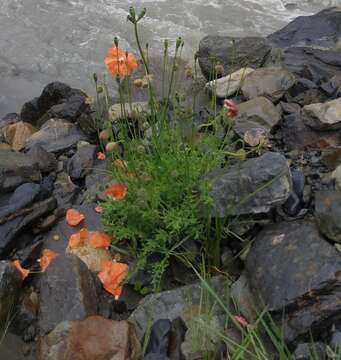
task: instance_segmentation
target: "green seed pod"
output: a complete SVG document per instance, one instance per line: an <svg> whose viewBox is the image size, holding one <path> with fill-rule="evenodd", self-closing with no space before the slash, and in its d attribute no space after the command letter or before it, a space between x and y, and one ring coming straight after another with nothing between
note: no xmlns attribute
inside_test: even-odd
<svg viewBox="0 0 341 360"><path fill-rule="evenodd" d="M98 78L97 73L94 73L93 76L93 78L96 84L98 82Z"/></svg>
<svg viewBox="0 0 341 360"><path fill-rule="evenodd" d="M146 8L143 8L139 15L138 14L137 22L142 19L145 15L146 13Z"/></svg>
<svg viewBox="0 0 341 360"><path fill-rule="evenodd" d="M181 37L178 37L176 41L176 49L177 51L183 42Z"/></svg>

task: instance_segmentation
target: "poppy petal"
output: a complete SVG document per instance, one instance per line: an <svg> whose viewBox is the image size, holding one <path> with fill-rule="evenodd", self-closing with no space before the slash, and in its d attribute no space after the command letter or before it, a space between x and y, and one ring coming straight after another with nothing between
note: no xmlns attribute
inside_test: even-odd
<svg viewBox="0 0 341 360"><path fill-rule="evenodd" d="M19 260L15 260L13 263L16 268L19 272L22 278L23 281L29 274L30 272L30 270L26 269L24 269L21 265Z"/></svg>
<svg viewBox="0 0 341 360"><path fill-rule="evenodd" d="M85 218L85 216L77 210L75 209L68 209L66 215L66 222L71 226L76 226L80 224Z"/></svg>

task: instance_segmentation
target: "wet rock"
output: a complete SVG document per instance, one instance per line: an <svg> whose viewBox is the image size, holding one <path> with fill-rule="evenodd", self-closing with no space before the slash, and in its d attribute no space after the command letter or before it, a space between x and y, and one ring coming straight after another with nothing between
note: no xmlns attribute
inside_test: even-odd
<svg viewBox="0 0 341 360"><path fill-rule="evenodd" d="M341 128L341 98L324 103L320 103L308 105L303 108L303 119L305 124L316 130L322 131L327 130L335 130Z"/></svg>
<svg viewBox="0 0 341 360"><path fill-rule="evenodd" d="M27 140L26 147L28 150L35 146L39 145L44 148L48 152L61 152L65 151L74 146L81 140L86 140L85 136L79 128L74 124L62 119L51 119L46 121L39 131L34 134Z"/></svg>
<svg viewBox="0 0 341 360"><path fill-rule="evenodd" d="M339 49L341 38L341 30L339 25L341 22L341 12L339 7L334 7L322 11L312 16L302 16L298 17L280 30L267 37L273 43L282 48L293 46L302 46L323 48L330 49Z"/></svg>
<svg viewBox="0 0 341 360"><path fill-rule="evenodd" d="M10 191L14 189L20 185L26 182L40 182L41 176L38 165L31 157L25 154L4 150L0 150L0 192L5 191L5 192Z"/></svg>
<svg viewBox="0 0 341 360"><path fill-rule="evenodd" d="M36 132L37 132L37 129L30 124L21 121L14 124L10 125L9 125L4 129L4 133L6 142L11 145L11 146L14 150L19 151L24 148L27 139Z"/></svg>
<svg viewBox="0 0 341 360"><path fill-rule="evenodd" d="M341 210L341 192L335 191L317 191L315 194L315 217L320 231L328 238L333 241L341 243L341 226L340 222Z"/></svg>
<svg viewBox="0 0 341 360"><path fill-rule="evenodd" d="M158 319L152 326L150 332L149 339L146 350L145 354L147 355L152 354L167 355L170 341L171 332L172 324L170 320L166 319Z"/></svg>
<svg viewBox="0 0 341 360"><path fill-rule="evenodd" d="M230 96L234 94L240 90L242 86L247 75L248 75L255 70L251 68L243 68L239 70L228 75L212 81L208 82L205 86L210 92L219 98L225 98Z"/></svg>
<svg viewBox="0 0 341 360"><path fill-rule="evenodd" d="M220 217L251 214L267 213L273 208L284 203L290 195L292 187L291 173L286 160L281 154L268 152L258 158L254 158L237 164L226 169L220 169L208 175L208 178L212 185L211 195L213 200L213 214Z"/></svg>
<svg viewBox="0 0 341 360"><path fill-rule="evenodd" d="M214 64L222 64L225 69L225 74L231 73L243 67L260 68L265 62L267 57L270 53L271 47L266 39L257 37L249 37L233 39L232 37L224 36L215 36L209 35L202 39L199 44L198 59L201 70L206 79L211 80L212 76L212 72Z"/></svg>
<svg viewBox="0 0 341 360"><path fill-rule="evenodd" d="M19 273L14 266L12 262L8 261L0 261L0 323L3 324L8 325L13 315L13 311L18 297L22 281Z"/></svg>
<svg viewBox="0 0 341 360"><path fill-rule="evenodd" d="M332 322L339 318L341 306L339 301L341 289L340 285L341 257L337 250L322 237L314 223L307 221L297 221L293 222L284 222L266 227L257 237L246 260L246 271L253 293L257 298L262 309L266 306L274 319L282 326L284 338L291 344L313 337L318 336L331 326Z"/></svg>
<svg viewBox="0 0 341 360"><path fill-rule="evenodd" d="M83 178L90 173L91 173L96 155L96 146L91 144L80 147L77 151L76 154L71 158L68 164L68 172L72 179L78 180Z"/></svg>
<svg viewBox="0 0 341 360"><path fill-rule="evenodd" d="M38 145L31 147L29 151L26 153L37 163L38 163L40 171L43 173L49 173L56 170L57 166L57 161L54 154L52 153L47 152L42 146Z"/></svg>
<svg viewBox="0 0 341 360"><path fill-rule="evenodd" d="M49 360L71 360L75 359L90 360L100 359L135 360L140 359L141 347L136 337L133 326L126 321L118 321L108 320L98 316L92 316L82 321L65 321L61 323L49 334L41 339L39 345L39 353L40 359Z"/></svg>
<svg viewBox="0 0 341 360"><path fill-rule="evenodd" d="M238 105L238 115L235 121L234 131L241 137L245 139L245 136L248 132L260 130L264 135L266 139L271 131L279 122L281 118L281 115L271 101L264 97L258 97Z"/></svg>
<svg viewBox="0 0 341 360"><path fill-rule="evenodd" d="M136 310L131 315L128 320L132 323L135 324L138 338L141 340L148 326L151 322L153 323L160 319L166 319L173 320L181 316L188 328L191 321L191 315L194 316L197 312L197 308L200 302L201 290L199 284L195 284L159 293L146 296L140 303ZM229 282L226 278L220 277L215 277L210 281L210 285L215 292L223 299L227 301ZM213 313L216 314L221 314L222 310L215 306Z"/></svg>
<svg viewBox="0 0 341 360"><path fill-rule="evenodd" d="M94 280L86 265L76 257L72 255L65 255L59 254L49 266L46 272L41 276L40 285L40 302L38 326L40 335L44 335L50 332L61 322L67 320L82 320L97 313L97 300Z"/></svg>
<svg viewBox="0 0 341 360"><path fill-rule="evenodd" d="M246 77L242 86L242 92L247 99L251 99L255 98L259 96L267 96L274 100L280 99L287 90L288 90L295 84L296 80L295 76L286 69L276 68L264 68L260 69L257 69L250 74Z"/></svg>
<svg viewBox="0 0 341 360"><path fill-rule="evenodd" d="M315 359L322 360L326 359L326 348L325 344L318 342L314 343L302 343L298 345L293 355L294 356L294 360L310 360L314 358Z"/></svg>

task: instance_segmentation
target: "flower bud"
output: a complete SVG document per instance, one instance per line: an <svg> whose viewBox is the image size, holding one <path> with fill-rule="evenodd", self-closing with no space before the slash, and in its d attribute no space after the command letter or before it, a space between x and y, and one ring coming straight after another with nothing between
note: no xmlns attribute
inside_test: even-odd
<svg viewBox="0 0 341 360"><path fill-rule="evenodd" d="M224 73L225 70L223 65L221 64L217 64L215 67L215 72L216 76L222 77Z"/></svg>
<svg viewBox="0 0 341 360"><path fill-rule="evenodd" d="M99 139L103 141L107 141L110 137L110 135L109 131L105 129L106 130L102 130L99 135Z"/></svg>
<svg viewBox="0 0 341 360"><path fill-rule="evenodd" d="M109 142L106 146L106 152L109 153L113 153L114 151L118 151L120 148L120 146L118 142Z"/></svg>
<svg viewBox="0 0 341 360"><path fill-rule="evenodd" d="M119 44L119 40L116 36L114 39L115 48L116 47L117 48Z"/></svg>
<svg viewBox="0 0 341 360"><path fill-rule="evenodd" d="M93 78L95 82L96 84L98 80L98 78L97 73L95 73L93 74Z"/></svg>
<svg viewBox="0 0 341 360"><path fill-rule="evenodd" d="M143 80L141 79L138 79L134 80L134 86L137 88L141 88L143 85Z"/></svg>
<svg viewBox="0 0 341 360"><path fill-rule="evenodd" d="M135 23L136 21L136 13L134 7L131 6L129 9L129 12L130 16L134 21Z"/></svg>
<svg viewBox="0 0 341 360"><path fill-rule="evenodd" d="M187 69L186 67L185 74L186 79L190 79L195 77L194 76L192 68L188 67Z"/></svg>
<svg viewBox="0 0 341 360"><path fill-rule="evenodd" d="M138 16L137 21L136 19L137 22L143 18L145 16L146 12L146 8L143 8L139 15Z"/></svg>
<svg viewBox="0 0 341 360"><path fill-rule="evenodd" d="M103 92L103 87L102 86L98 86L96 89L97 93L99 94Z"/></svg>
<svg viewBox="0 0 341 360"><path fill-rule="evenodd" d="M176 41L176 49L177 51L183 42L181 37L178 37Z"/></svg>

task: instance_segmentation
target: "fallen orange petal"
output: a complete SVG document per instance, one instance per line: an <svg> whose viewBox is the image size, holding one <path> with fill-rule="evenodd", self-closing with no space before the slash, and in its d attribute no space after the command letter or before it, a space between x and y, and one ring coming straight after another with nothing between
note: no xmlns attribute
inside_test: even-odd
<svg viewBox="0 0 341 360"><path fill-rule="evenodd" d="M80 233L76 233L72 235L71 235L69 239L69 247L72 248L76 248L80 246L82 242L82 241Z"/></svg>
<svg viewBox="0 0 341 360"><path fill-rule="evenodd" d="M105 195L106 194L110 196L115 200L121 200L125 198L127 194L128 190L128 188L126 185L122 184L115 184L108 186L105 191Z"/></svg>
<svg viewBox="0 0 341 360"><path fill-rule="evenodd" d="M66 215L66 222L71 226L76 226L80 224L85 218L85 216L77 210L75 209L68 209Z"/></svg>
<svg viewBox="0 0 341 360"><path fill-rule="evenodd" d="M23 281L29 274L30 272L30 270L26 269L24 269L21 265L19 260L15 260L13 263L14 265L21 275Z"/></svg>
<svg viewBox="0 0 341 360"><path fill-rule="evenodd" d="M110 245L112 240L112 237L105 233L96 231L92 231L90 234L90 243L92 247L97 248L109 248Z"/></svg>
<svg viewBox="0 0 341 360"><path fill-rule="evenodd" d="M84 228L82 228L79 233L80 237L80 239L84 239L88 238L89 234L89 233L88 229Z"/></svg>
<svg viewBox="0 0 341 360"><path fill-rule="evenodd" d="M55 257L59 255L59 254L49 249L44 249L42 253L42 255L40 259L40 263L41 271L44 272L45 272L51 262Z"/></svg>
<svg viewBox="0 0 341 360"><path fill-rule="evenodd" d="M98 277L102 283L105 290L114 295L117 300L122 292L122 287L121 285L127 273L129 268L127 264L117 262L107 261L103 261L101 271L98 275Z"/></svg>
<svg viewBox="0 0 341 360"><path fill-rule="evenodd" d="M102 212L103 214L103 207L101 205L97 205L95 208L95 210L96 212L101 214Z"/></svg>
<svg viewBox="0 0 341 360"><path fill-rule="evenodd" d="M106 155L102 152L98 152L97 155L97 159L100 160L105 160L106 159Z"/></svg>

